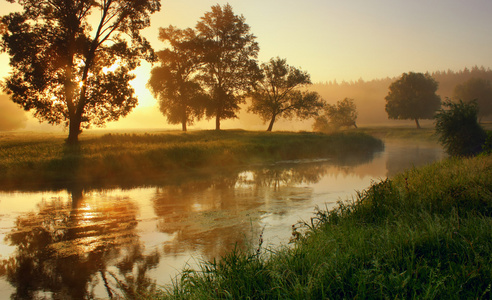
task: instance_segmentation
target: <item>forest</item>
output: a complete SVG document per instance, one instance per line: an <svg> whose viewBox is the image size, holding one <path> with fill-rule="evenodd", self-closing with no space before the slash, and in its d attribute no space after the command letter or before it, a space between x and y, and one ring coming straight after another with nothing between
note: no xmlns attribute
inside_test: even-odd
<svg viewBox="0 0 492 300"><path fill-rule="evenodd" d="M385 97L388 92L388 88L391 83L397 79L396 77L388 78L376 79L368 81L361 80L348 82L344 81L340 83L333 81L313 84L310 89L317 92L330 104L337 102L345 98L353 99L357 107L358 114L357 123L361 125L386 125L397 124L401 125L405 122L412 125L412 121L390 120L385 110ZM487 80L492 81L492 70L489 68L475 66L470 69L466 68L456 71L451 70L443 71L436 71L429 73L439 84L438 89L436 93L440 96L442 100L453 97L454 90L456 86L472 78L481 78Z"/></svg>

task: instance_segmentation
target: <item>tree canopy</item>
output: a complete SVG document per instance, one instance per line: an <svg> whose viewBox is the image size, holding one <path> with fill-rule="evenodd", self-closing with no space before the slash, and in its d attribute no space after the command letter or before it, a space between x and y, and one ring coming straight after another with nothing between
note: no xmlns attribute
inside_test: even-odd
<svg viewBox="0 0 492 300"><path fill-rule="evenodd" d="M187 125L192 125L195 120L199 120L203 115L207 98L197 78L198 70L202 63L196 37L195 31L189 28L184 30L171 26L167 28L160 28L159 35L159 40L168 44L167 48L157 53L160 65L155 67L151 71L151 76L148 83L148 87L158 99L161 112L167 116L169 124L181 124L183 132L187 130Z"/></svg>
<svg viewBox="0 0 492 300"><path fill-rule="evenodd" d="M337 130L341 127L346 126L353 126L357 128L356 122L358 114L356 106L353 99L346 98L341 101L337 101L337 103L332 105L328 104L325 109L325 113L315 119L315 123L313 125L313 130L323 132L328 132L333 130Z"/></svg>
<svg viewBox="0 0 492 300"><path fill-rule="evenodd" d="M245 95L249 90L252 84L257 78L259 73L256 59L258 55L259 47L255 36L251 34L249 25L245 23L245 18L234 14L231 6L227 4L222 7L218 5L212 6L212 10L206 13L197 24L198 37L203 45L203 66L200 78L210 94L210 100L206 108L206 113L209 118L216 117L216 129L220 130L220 123L221 119L236 118L236 113L240 109L239 104L244 102Z"/></svg>
<svg viewBox="0 0 492 300"><path fill-rule="evenodd" d="M262 78L255 83L254 89L250 94L252 103L248 110L260 116L265 122L269 120L269 125L267 131L271 131L275 121L279 118L292 118L294 115L301 119L305 119L317 115L318 110L324 107L324 103L321 99L318 93L298 90L302 87L311 84L310 77L308 73L287 64L285 59L278 58L273 58L267 63L261 64Z"/></svg>
<svg viewBox="0 0 492 300"><path fill-rule="evenodd" d="M127 114L138 104L133 89L129 83L135 76L131 73L139 64L141 59L154 60L154 54L150 45L139 32L150 25L150 15L160 9L160 0L101 0L97 1L75 0L7 0L12 3L16 2L24 8L22 13L12 13L2 17L2 23L8 27L3 30L1 48L9 54L12 72L6 80L5 89L11 96L14 102L19 104L26 110L32 110L38 119L54 124L63 123L69 127L68 143L77 143L81 128L87 128L91 125L100 126ZM97 19L94 24L89 22Z"/></svg>
<svg viewBox="0 0 492 300"><path fill-rule="evenodd" d="M417 128L420 128L419 119L432 119L436 110L440 108L441 102L440 97L436 93L439 84L428 74L410 72L404 74L397 80L390 85L388 95L385 97L386 101L386 111L390 119L406 119L415 120Z"/></svg>
<svg viewBox="0 0 492 300"><path fill-rule="evenodd" d="M492 86L490 81L486 79L473 77L466 81L461 84L456 85L454 89L453 96L456 100L462 100L466 102L469 102L473 100L477 100L478 110L478 117L480 118L488 116L492 114Z"/></svg>

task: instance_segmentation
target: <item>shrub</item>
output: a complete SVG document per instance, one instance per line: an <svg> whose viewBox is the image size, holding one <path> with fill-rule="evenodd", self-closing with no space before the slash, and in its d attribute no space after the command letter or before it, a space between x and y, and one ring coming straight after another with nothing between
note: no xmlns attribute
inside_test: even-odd
<svg viewBox="0 0 492 300"><path fill-rule="evenodd" d="M483 128L479 125L477 118L478 114L478 106L476 100L466 103L461 100L458 102L452 102L448 99L442 105L448 109L442 109L435 115L436 123L436 132L439 136L439 140L449 154L453 156L468 156L475 155L482 151L482 146L485 142L486 138L486 133Z"/></svg>

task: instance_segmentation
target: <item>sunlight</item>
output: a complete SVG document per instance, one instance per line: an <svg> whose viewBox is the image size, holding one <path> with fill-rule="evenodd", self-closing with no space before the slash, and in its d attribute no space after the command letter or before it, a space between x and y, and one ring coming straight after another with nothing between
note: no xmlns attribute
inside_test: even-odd
<svg viewBox="0 0 492 300"><path fill-rule="evenodd" d="M109 67L103 67L103 73L106 74L109 72L113 72L120 66L119 64L119 60L114 63L114 64Z"/></svg>
<svg viewBox="0 0 492 300"><path fill-rule="evenodd" d="M135 90L135 93L138 98L139 102L138 107L152 107L157 105L157 101L146 86L147 83L150 77L151 64L146 62L142 62L142 64L133 72L137 75L135 79L130 82L130 83Z"/></svg>

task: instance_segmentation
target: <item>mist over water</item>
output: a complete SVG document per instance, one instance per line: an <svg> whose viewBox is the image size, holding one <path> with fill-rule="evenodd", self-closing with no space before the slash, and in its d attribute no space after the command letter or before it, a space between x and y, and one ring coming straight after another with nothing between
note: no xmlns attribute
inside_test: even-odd
<svg viewBox="0 0 492 300"><path fill-rule="evenodd" d="M263 233L263 249L288 244L292 226L300 220L309 221L317 205L322 209L333 207L338 200L350 199L354 192L368 187L372 181L377 181L404 169L442 159L445 155L440 147L433 144L400 143L387 140L385 151L335 159L286 161L266 166L253 166L239 170L218 170L206 176L191 174L179 181L128 189L120 188L93 190L77 187L60 191L25 192L21 191L0 192L0 298L18 297L79 299L85 297L106 297L123 293L118 287L144 288L153 282L167 285L186 264L193 266L203 259L212 259L221 255L236 245L258 247L258 237Z"/></svg>

